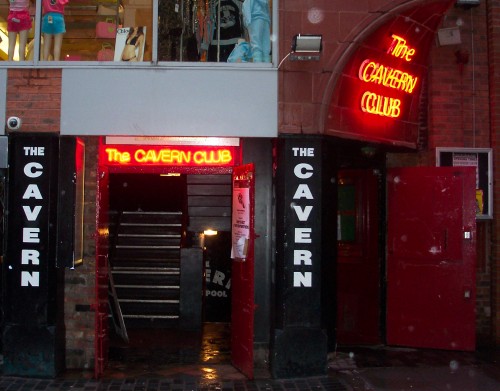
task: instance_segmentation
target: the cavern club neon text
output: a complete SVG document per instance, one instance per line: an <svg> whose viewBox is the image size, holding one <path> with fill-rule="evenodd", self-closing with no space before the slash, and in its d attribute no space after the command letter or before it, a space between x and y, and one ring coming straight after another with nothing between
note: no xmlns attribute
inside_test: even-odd
<svg viewBox="0 0 500 391"><path fill-rule="evenodd" d="M125 165L160 165L183 166L230 166L235 164L235 149L228 147L190 147L142 146L131 147L123 146L110 146L104 148L104 158L108 164Z"/></svg>
<svg viewBox="0 0 500 391"><path fill-rule="evenodd" d="M373 61L369 59L365 59L359 67L358 76L361 81L382 86L409 94L412 94L418 82L418 77L404 71ZM386 117L396 118L400 116L402 111L401 100L397 98L376 93L366 90L361 97L361 108L363 112ZM411 62L416 52L416 50L408 45L405 39L393 33L392 38L392 42L387 51L387 55L403 60L407 62Z"/></svg>

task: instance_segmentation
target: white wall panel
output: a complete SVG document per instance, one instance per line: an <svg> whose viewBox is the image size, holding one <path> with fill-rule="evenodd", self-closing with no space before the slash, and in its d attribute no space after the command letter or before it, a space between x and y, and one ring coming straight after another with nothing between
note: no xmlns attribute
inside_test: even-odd
<svg viewBox="0 0 500 391"><path fill-rule="evenodd" d="M202 69L194 67L182 69L119 69L115 68L103 69L94 68L86 69L63 69L62 88L61 134L68 135L136 135L159 136L219 136L250 137L276 137L278 109L277 94L277 71L273 69L233 69Z"/></svg>

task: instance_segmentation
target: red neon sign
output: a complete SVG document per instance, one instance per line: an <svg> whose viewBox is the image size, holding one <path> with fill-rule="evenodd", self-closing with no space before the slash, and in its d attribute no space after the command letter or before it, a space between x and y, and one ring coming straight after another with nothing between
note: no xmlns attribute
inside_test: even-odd
<svg viewBox="0 0 500 391"><path fill-rule="evenodd" d="M226 146L222 147L194 146L172 146L116 145L106 145L101 150L101 159L108 165L139 166L231 166L237 163L236 161L237 155L236 147Z"/></svg>
<svg viewBox="0 0 500 391"><path fill-rule="evenodd" d="M404 92L408 94L413 93L419 78L404 71L378 63L369 59L365 59L361 64L358 72L358 76L361 81L382 86ZM398 118L402 113L401 100L397 98L383 95L369 91L365 91L362 95L360 104L363 112L376 115L393 118ZM387 51L388 54L399 59L403 59L408 62L411 62L416 52L414 48L409 47L405 39L393 33L392 38L392 42Z"/></svg>
<svg viewBox="0 0 500 391"><path fill-rule="evenodd" d="M406 72L383 65L367 59L361 65L359 69L359 78L364 82L377 84L394 89L400 90L408 93L412 93L417 83L418 78Z"/></svg>
<svg viewBox="0 0 500 391"><path fill-rule="evenodd" d="M361 101L361 107L363 111L371 114L375 114L388 117L395 118L399 117L401 113L401 99L392 98L367 91L363 95Z"/></svg>
<svg viewBox="0 0 500 391"><path fill-rule="evenodd" d="M415 48L410 48L406 43L405 39L397 35L393 34L392 36L393 40L387 52L389 54L395 57L401 58L409 62L411 61L413 56L416 52Z"/></svg>

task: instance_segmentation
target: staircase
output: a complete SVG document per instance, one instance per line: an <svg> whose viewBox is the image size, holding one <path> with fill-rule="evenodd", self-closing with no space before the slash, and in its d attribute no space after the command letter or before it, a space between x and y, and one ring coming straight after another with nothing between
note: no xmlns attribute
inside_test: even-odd
<svg viewBox="0 0 500 391"><path fill-rule="evenodd" d="M177 327L179 319L180 291L180 252L183 235L183 217L182 212L145 212L125 211L118 214L116 218L115 232L110 243L110 267L116 292L116 298L120 306L126 328L130 328Z"/></svg>

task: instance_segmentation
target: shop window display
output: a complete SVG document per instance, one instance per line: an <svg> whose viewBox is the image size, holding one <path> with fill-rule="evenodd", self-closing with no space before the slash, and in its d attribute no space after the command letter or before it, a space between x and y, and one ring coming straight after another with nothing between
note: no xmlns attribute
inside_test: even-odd
<svg viewBox="0 0 500 391"><path fill-rule="evenodd" d="M35 8L35 4L34 0L9 0L0 5L0 59L4 61L25 61L28 49L28 41L33 38L35 25L34 20Z"/></svg>
<svg viewBox="0 0 500 391"><path fill-rule="evenodd" d="M254 62L270 62L270 46L271 16L269 0L159 0L159 24L158 31L159 61Z"/></svg>
<svg viewBox="0 0 500 391"><path fill-rule="evenodd" d="M271 30L271 0L42 0L37 10L35 0L8 0L0 4L0 59L4 61L88 61L105 63L114 61L131 62L224 62L270 62ZM157 32L153 27L154 7L158 7ZM155 34L157 53L153 54L153 40ZM35 59L35 52L39 53L39 58Z"/></svg>

